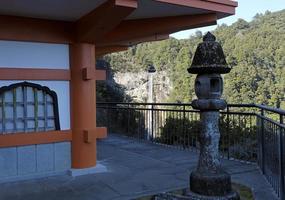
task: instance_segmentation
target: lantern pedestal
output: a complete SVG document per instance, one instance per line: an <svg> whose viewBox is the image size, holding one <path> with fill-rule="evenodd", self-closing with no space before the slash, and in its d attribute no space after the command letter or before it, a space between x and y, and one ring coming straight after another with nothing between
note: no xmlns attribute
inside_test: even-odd
<svg viewBox="0 0 285 200"><path fill-rule="evenodd" d="M200 147L201 145L199 160L197 169L191 173L190 178L190 186L189 199L203 199L207 200L210 199L214 200L216 199L235 200L239 200L239 195L235 192L232 191L231 184L231 178L229 174L223 170L220 162L219 149L220 134L219 129L219 116L220 114L218 110L210 110L204 111L202 110L200 115L201 121L201 131L199 137ZM222 109L226 108L225 107L224 101L218 99L215 101L218 105L212 104L207 104L210 105L208 109L220 107ZM204 104L202 107L204 108Z"/></svg>

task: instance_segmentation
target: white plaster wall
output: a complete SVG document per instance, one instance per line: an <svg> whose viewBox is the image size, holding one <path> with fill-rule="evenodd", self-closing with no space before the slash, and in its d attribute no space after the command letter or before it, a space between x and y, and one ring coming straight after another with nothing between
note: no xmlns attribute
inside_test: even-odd
<svg viewBox="0 0 285 200"><path fill-rule="evenodd" d="M59 116L60 122L60 126L61 130L66 130L70 129L70 86L69 81L31 81L27 80L17 81L6 81L0 80L0 87L7 86L16 83L25 81L34 83L39 84L43 86L45 86L49 88L57 93L58 101Z"/></svg>
<svg viewBox="0 0 285 200"><path fill-rule="evenodd" d="M57 44L41 43L29 42L7 41L0 41L0 68L6 67L19 68L34 68L57 69L69 69L69 46L65 44Z"/></svg>

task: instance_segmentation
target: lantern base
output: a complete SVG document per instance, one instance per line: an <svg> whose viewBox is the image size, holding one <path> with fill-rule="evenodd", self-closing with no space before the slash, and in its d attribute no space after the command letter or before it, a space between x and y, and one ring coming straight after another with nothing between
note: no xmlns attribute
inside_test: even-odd
<svg viewBox="0 0 285 200"><path fill-rule="evenodd" d="M231 191L231 192L223 196L208 196L200 195L196 193L190 192L187 194L188 199L186 200L240 200L239 194L237 192L233 191Z"/></svg>
<svg viewBox="0 0 285 200"><path fill-rule="evenodd" d="M211 196L223 196L231 192L232 191L231 184L231 178L229 174L221 170L219 173L212 173L206 172L202 173L198 171L193 171L190 176L190 190L195 193L202 195Z"/></svg>
<svg viewBox="0 0 285 200"><path fill-rule="evenodd" d="M240 200L240 197L238 193L234 191L233 191L226 195L222 196L208 196L202 195L188 191L187 194L183 195L173 194L167 193L156 195L154 198L154 200Z"/></svg>

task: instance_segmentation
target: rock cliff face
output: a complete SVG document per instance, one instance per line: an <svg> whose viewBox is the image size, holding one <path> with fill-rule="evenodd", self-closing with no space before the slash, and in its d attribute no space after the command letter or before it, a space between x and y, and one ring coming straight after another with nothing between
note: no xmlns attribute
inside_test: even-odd
<svg viewBox="0 0 285 200"><path fill-rule="evenodd" d="M147 73L148 72L128 73L130 72L124 73L119 72L114 74L114 78L115 82L121 85L125 90L126 94L130 96L133 100L135 102L147 102L148 95L148 91L149 83L148 85L149 77ZM172 87L171 82L165 71L160 71L162 72L156 72L153 76L153 92L154 102L166 102L166 101L169 96L170 91Z"/></svg>

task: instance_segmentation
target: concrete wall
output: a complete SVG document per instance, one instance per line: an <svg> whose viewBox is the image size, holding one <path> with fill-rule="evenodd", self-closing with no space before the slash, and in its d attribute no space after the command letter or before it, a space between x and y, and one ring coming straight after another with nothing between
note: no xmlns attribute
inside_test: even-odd
<svg viewBox="0 0 285 200"><path fill-rule="evenodd" d="M60 143L33 145L18 147L0 148L0 182L6 182L34 178L66 173L71 167L71 147L70 142L62 142Z"/></svg>

